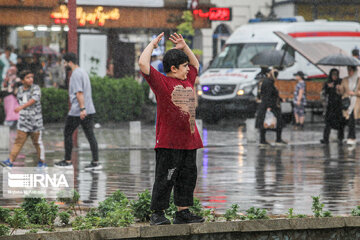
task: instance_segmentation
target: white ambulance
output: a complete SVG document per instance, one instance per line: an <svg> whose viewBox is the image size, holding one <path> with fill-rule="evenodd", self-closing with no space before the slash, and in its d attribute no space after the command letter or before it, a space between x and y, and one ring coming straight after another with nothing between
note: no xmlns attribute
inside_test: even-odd
<svg viewBox="0 0 360 240"><path fill-rule="evenodd" d="M198 112L203 119L216 121L225 114L229 113L233 115L243 114L254 115L257 107L256 101L257 85L257 81L255 77L260 71L259 67L252 64L249 60L256 54L267 49L287 49L288 52L295 57L295 64L292 66L280 72L278 79L294 79L293 74L301 69L308 77L314 76L325 75L320 70L291 48L285 48L285 43L273 33L279 31L292 37L302 42L326 42L338 47L351 54L352 49L356 48L360 48L360 24L356 22L347 22L319 20L307 22L300 17L274 22L252 22L238 28L228 39L222 51L218 54L209 67L200 77L200 83L198 87L198 95L199 103Z"/></svg>

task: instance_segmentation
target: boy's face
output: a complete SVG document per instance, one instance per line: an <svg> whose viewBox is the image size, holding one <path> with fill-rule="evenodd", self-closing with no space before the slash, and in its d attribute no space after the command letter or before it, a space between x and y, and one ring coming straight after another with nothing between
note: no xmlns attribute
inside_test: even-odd
<svg viewBox="0 0 360 240"><path fill-rule="evenodd" d="M33 84L34 74L30 73L26 75L22 81L23 85L26 87L28 87L32 85Z"/></svg>
<svg viewBox="0 0 360 240"><path fill-rule="evenodd" d="M189 68L189 63L187 62L182 64L180 64L178 69L174 66L172 66L172 69L171 69L174 74L174 76L178 79L182 80L186 80L187 79L187 75L190 69Z"/></svg>

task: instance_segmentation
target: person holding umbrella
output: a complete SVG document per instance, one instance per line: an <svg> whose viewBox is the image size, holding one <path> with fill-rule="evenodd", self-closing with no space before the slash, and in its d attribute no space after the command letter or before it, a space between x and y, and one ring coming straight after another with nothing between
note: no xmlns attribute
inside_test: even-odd
<svg viewBox="0 0 360 240"><path fill-rule="evenodd" d="M351 145L355 145L356 143L355 120L360 118L360 87L358 73L356 66L347 66L348 73L348 77L345 77L342 81L341 85L337 85L337 91L342 97L342 104L343 112L342 110L343 115L347 121L347 123L349 130L348 135L347 144ZM344 103L348 102L348 104Z"/></svg>
<svg viewBox="0 0 360 240"><path fill-rule="evenodd" d="M260 145L265 146L270 145L266 140L266 136L265 136L267 128L265 128L264 123L265 117L268 111L273 113L276 119L276 124L274 129L272 129L276 131L276 145L286 145L287 143L283 141L281 136L282 132L282 128L283 126L280 106L279 101L280 99L278 91L275 86L274 83L278 75L278 71L276 69L272 69L264 80L261 86L261 93L260 97L261 101L259 105L257 114L256 119L256 128L258 128L260 133Z"/></svg>
<svg viewBox="0 0 360 240"><path fill-rule="evenodd" d="M325 97L326 104L325 121L325 126L323 134L323 138L319 141L324 144L329 144L329 136L332 129L337 129L339 143L342 143L344 136L344 130L345 120L342 114L342 106L341 95L338 94L337 90L337 86L341 86L340 85L342 81L339 77L339 72L336 68L332 68L328 76L328 80L324 84L323 88L323 92Z"/></svg>

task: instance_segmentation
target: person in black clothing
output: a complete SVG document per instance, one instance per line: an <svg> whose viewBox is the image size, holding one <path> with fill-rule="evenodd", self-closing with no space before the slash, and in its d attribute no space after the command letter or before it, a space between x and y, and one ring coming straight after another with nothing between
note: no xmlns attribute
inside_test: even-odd
<svg viewBox="0 0 360 240"><path fill-rule="evenodd" d="M266 140L265 135L268 129L264 128L264 124L265 116L267 111L271 111L275 116L277 120L276 127L275 129L270 129L276 131L276 145L283 145L288 144L284 141L283 141L281 136L283 124L282 119L280 105L280 99L278 91L274 84L276 78L278 74L277 70L274 69L269 73L267 78L263 80L261 87L260 96L261 102L258 107L258 110L256 118L256 128L258 128L260 132L260 145L270 145Z"/></svg>
<svg viewBox="0 0 360 240"><path fill-rule="evenodd" d="M17 73L20 74L23 70L28 69L29 69L29 67L26 62L22 56L18 55L17 60L16 69L17 67Z"/></svg>
<svg viewBox="0 0 360 240"><path fill-rule="evenodd" d="M261 90L261 86L265 78L266 80L267 76L267 75L270 71L270 69L266 66L261 66L261 71L257 74L255 78L258 82L257 85L257 95L256 102L259 103L261 102L260 96Z"/></svg>
<svg viewBox="0 0 360 240"><path fill-rule="evenodd" d="M44 87L45 86L44 81L44 72L41 64L39 58L41 56L35 55L33 57L33 61L29 66L32 73L34 73L34 83L40 86L40 87Z"/></svg>
<svg viewBox="0 0 360 240"><path fill-rule="evenodd" d="M327 102L326 108L325 119L325 126L323 134L323 138L319 141L324 144L329 144L329 136L332 129L337 129L338 133L338 139L341 144L344 137L344 133L345 119L342 114L342 96L336 92L336 87L341 84L341 80L339 77L339 71L333 67L330 71L327 82L324 83L323 89L323 93L325 96L326 104Z"/></svg>

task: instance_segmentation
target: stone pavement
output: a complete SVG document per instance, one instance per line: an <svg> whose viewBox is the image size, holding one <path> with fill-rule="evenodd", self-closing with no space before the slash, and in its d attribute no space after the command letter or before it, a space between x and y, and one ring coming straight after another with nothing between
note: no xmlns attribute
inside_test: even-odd
<svg viewBox="0 0 360 240"><path fill-rule="evenodd" d="M289 140L289 145L284 147L277 147L259 148L257 143L247 143L244 125L232 123L221 124L214 126L204 126L203 133L204 149L198 151L198 180L195 196L200 198L205 207L216 208L218 213L222 213L233 204L237 203L243 211L253 206L267 209L271 214L285 214L289 208L294 208L295 213L311 214L311 197L320 195L327 209L338 215L350 214L351 209L360 204L359 175L360 169L358 161L360 152L357 148L350 149L346 146L339 145L334 141L327 147L319 143L322 133L323 126L319 124L307 124L304 131L293 131L290 126L285 128L283 133L284 139ZM136 148L130 147L128 122L114 126L104 126L95 130L100 150L100 160L105 168L101 171L96 173L84 172L84 166L91 161L91 152L81 129L79 133L79 149L73 152L73 159L79 163L75 164L76 176L76 185L81 197L81 201L86 205L95 205L116 190L120 189L131 199L136 198L136 194L146 189L151 189L154 178L154 155L153 146L155 139L155 130L153 125L142 126L141 141L141 146ZM49 166L63 158L63 126L59 125L47 126L43 136L46 150L47 162ZM17 163L18 166L35 166L35 154L29 139ZM16 205L22 199L2 199L0 205ZM0 155L0 159L5 159L8 153L3 151ZM274 141L274 136L271 132L268 137L268 141ZM10 138L14 138L13 132Z"/></svg>

